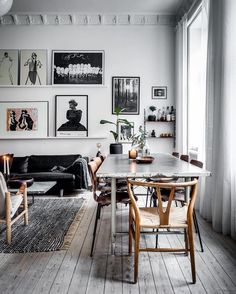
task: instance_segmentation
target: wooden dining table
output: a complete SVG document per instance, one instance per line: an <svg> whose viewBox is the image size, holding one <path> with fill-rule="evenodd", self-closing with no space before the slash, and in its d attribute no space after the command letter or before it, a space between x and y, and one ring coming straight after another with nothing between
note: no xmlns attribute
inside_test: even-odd
<svg viewBox="0 0 236 294"><path fill-rule="evenodd" d="M157 153L150 155L155 158L152 163L137 163L136 160L132 160L128 158L128 155L124 154L116 154L108 155L107 157L97 172L97 177L102 177L111 178L111 246L112 254L114 254L115 243L116 235L116 179L123 178L139 178L162 177L173 177L182 178L186 181L188 181L193 177L202 177L211 175L210 171L205 170L175 157L170 154L164 153ZM185 196L188 197L188 191Z"/></svg>

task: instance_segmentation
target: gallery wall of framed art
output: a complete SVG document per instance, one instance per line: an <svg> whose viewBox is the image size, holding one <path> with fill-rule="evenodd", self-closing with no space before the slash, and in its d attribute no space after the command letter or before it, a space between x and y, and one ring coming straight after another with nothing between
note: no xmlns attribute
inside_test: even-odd
<svg viewBox="0 0 236 294"><path fill-rule="evenodd" d="M9 49L16 50L18 59L18 80L12 86L8 75L8 82L0 83L0 101L48 101L48 135L14 137L10 138L6 133L0 135L0 152L8 152L10 148L14 154L23 155L30 153L69 153L78 152L82 154L95 154L97 142L102 144L101 151L107 152L109 145L113 141L109 125L105 126L100 125L100 120L104 118L113 122L115 118L112 98L113 76L122 79L139 77L139 90L132 91L129 83L122 89L128 92L117 105L128 105L127 113L120 117L134 123L134 135L138 130L139 126L143 124L143 110L151 105L161 108L167 105L173 105L174 89L173 91L174 71L172 66L173 54L172 32L163 26L134 26L108 26L98 25L91 26L69 25L54 25L0 26L0 33L2 50ZM87 119L87 134L81 132L79 136L74 136L73 131L61 137L59 131L56 135L56 110L56 97L60 95L67 96L88 96ZM29 71L29 65L24 65L33 53L37 53L37 58L44 65L43 59L37 50L45 50L47 58L46 85L40 84L36 74L32 74L32 79L36 83L31 85L30 79L26 82ZM167 86L168 92L167 99L152 99L152 86ZM60 63L53 63L53 51L68 58L75 53L79 55L64 66ZM101 64L97 66L93 61L83 61L77 58L82 54L95 53L96 58L102 57L102 71ZM60 108L61 118L58 122L58 128L67 122L66 113L69 108L69 104L65 96L65 105ZM121 140L124 146L124 152L130 146L129 131L119 126L123 134ZM60 84L52 79L52 71L59 66L58 73L66 81ZM88 81L96 71L102 73L102 81L97 79L94 84ZM168 150L168 141L163 139L157 142L158 147ZM86 122L82 121L85 117L86 110L82 108L82 118L80 123L86 127ZM21 62L21 50L30 50ZM37 71L46 68L38 62ZM21 64L25 72L21 82ZM66 74L70 72L71 81L67 82ZM130 96L133 91L137 95L137 99ZM79 103L76 109L81 109ZM150 124L150 130L154 129ZM2 61L3 53L0 58Z"/></svg>

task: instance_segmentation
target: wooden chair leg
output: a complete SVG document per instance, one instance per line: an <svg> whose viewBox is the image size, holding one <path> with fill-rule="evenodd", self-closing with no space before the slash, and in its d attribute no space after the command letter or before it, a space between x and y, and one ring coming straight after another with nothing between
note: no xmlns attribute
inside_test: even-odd
<svg viewBox="0 0 236 294"><path fill-rule="evenodd" d="M134 283L137 283L138 275L138 267L139 255L140 239L140 232L136 230L135 231L135 249L134 266Z"/></svg>
<svg viewBox="0 0 236 294"><path fill-rule="evenodd" d="M184 229L184 234L185 248L186 252L185 253L187 257L188 255L189 250L188 237L188 233L186 229Z"/></svg>
<svg viewBox="0 0 236 294"><path fill-rule="evenodd" d="M98 220L100 217L101 205L98 204L96 214L95 224L94 226L93 237L91 249L90 256L91 257L93 256L94 242L95 244L96 233Z"/></svg>
<svg viewBox="0 0 236 294"><path fill-rule="evenodd" d="M8 245L12 244L11 243L11 223L6 223L6 240Z"/></svg>
<svg viewBox="0 0 236 294"><path fill-rule="evenodd" d="M196 231L196 232L198 235L200 245L202 253L203 251L204 253L204 250L202 242L201 235L199 227L197 218L196 213L194 208L193 210L193 218Z"/></svg>
<svg viewBox="0 0 236 294"><path fill-rule="evenodd" d="M132 219L131 212L129 212L129 246L128 251L129 249L129 254L131 257L132 253L132 237L133 239L132 232Z"/></svg>
<svg viewBox="0 0 236 294"><path fill-rule="evenodd" d="M193 234L192 225L190 225L188 229L189 244L190 250L190 259L191 263L192 279L194 285L196 282L196 276L195 261L194 244L193 238Z"/></svg>

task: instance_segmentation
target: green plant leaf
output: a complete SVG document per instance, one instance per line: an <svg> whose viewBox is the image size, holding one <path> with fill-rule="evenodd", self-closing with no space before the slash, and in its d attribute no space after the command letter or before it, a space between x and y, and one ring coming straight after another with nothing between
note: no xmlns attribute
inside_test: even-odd
<svg viewBox="0 0 236 294"><path fill-rule="evenodd" d="M119 124L120 123L123 123L132 127L134 126L126 119L118 119Z"/></svg>
<svg viewBox="0 0 236 294"><path fill-rule="evenodd" d="M115 111L115 113L117 116L121 114L125 109L125 108L116 107L114 113Z"/></svg>
<svg viewBox="0 0 236 294"><path fill-rule="evenodd" d="M110 121L104 120L100 120L100 124L110 124L117 125L115 123Z"/></svg>
<svg viewBox="0 0 236 294"><path fill-rule="evenodd" d="M116 142L118 138L118 133L117 133L113 131L109 131L112 133L115 140Z"/></svg>

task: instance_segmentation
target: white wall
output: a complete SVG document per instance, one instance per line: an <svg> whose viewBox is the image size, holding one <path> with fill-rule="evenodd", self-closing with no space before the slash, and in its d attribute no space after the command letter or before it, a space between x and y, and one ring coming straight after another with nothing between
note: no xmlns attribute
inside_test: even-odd
<svg viewBox="0 0 236 294"><path fill-rule="evenodd" d="M166 105L174 105L174 28L166 26L137 26L133 25L125 26L76 26L72 25L48 26L13 26L0 26L0 49L48 49L49 84L51 80L51 50L67 50L105 50L105 87L46 87L28 88L24 87L6 88L0 88L0 101L36 100L49 101L49 136L54 136L55 114L55 95L66 94L88 94L89 136L110 136L106 139L56 139L34 140L0 140L0 153L11 152L16 155L37 154L54 154L79 153L93 156L96 152L96 142L102 142L102 151L107 153L109 144L113 140L109 132L109 126L104 126L99 124L100 119L115 119L111 114L112 95L111 90L111 76L140 76L141 86L140 90L141 94L140 115L124 116L135 123L135 133L139 125L143 123L143 109L151 105L155 105L159 108ZM171 152L173 147L171 139L152 140L150 143L151 151L161 151ZM151 86L168 86L168 100L151 100ZM129 146L125 145L125 151ZM149 128L153 129L152 124Z"/></svg>

